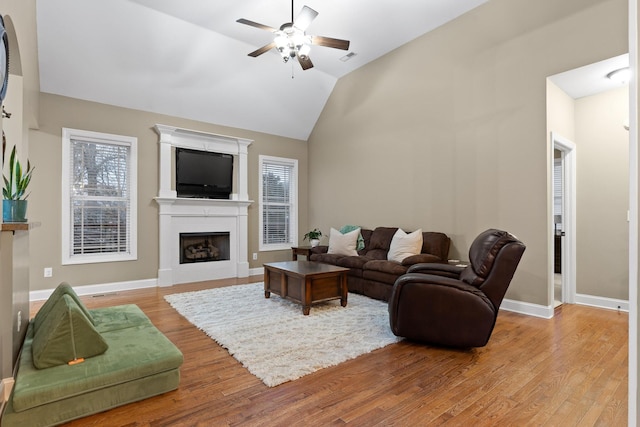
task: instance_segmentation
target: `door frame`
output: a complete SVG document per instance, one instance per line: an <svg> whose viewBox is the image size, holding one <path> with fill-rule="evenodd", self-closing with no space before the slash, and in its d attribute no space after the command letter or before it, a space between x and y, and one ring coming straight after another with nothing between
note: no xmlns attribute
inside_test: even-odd
<svg viewBox="0 0 640 427"><path fill-rule="evenodd" d="M551 141L550 170L550 179L552 188L550 193L550 224L553 224L553 169L554 159L553 150L558 149L562 154L563 176L563 230L565 234L563 238L561 254L562 284L562 303L575 303L576 293L576 193L576 144L556 132L551 132L550 137ZM549 301L553 306L554 296L553 263L550 263ZM554 236L554 227L549 227L549 240L553 246Z"/></svg>

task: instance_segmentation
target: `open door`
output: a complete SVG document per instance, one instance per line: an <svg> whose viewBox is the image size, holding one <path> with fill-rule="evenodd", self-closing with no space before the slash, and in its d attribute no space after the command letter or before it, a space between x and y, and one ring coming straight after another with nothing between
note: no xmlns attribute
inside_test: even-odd
<svg viewBox="0 0 640 427"><path fill-rule="evenodd" d="M552 131L551 136L551 145L554 151L551 168L553 187L552 197L553 215L553 226L550 230L554 248L554 261L551 266L553 270L552 275L553 279L550 288L550 299L559 303L574 303L576 291L576 195L575 187L576 179L576 147L574 143ZM559 281L559 288L556 292L556 277Z"/></svg>

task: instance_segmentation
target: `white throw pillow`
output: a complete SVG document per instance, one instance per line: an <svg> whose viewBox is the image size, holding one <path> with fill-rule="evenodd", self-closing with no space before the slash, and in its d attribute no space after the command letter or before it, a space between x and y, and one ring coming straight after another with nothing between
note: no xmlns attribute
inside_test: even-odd
<svg viewBox="0 0 640 427"><path fill-rule="evenodd" d="M328 253L331 254L337 254L349 256L357 256L358 254L356 249L358 236L360 235L360 228L344 234L331 227L330 231Z"/></svg>
<svg viewBox="0 0 640 427"><path fill-rule="evenodd" d="M390 250L389 248L387 259L393 261L401 262L406 258L410 256L420 254L422 249L423 241L422 229L419 229L409 234L405 233L402 229L399 228L394 235L390 244Z"/></svg>

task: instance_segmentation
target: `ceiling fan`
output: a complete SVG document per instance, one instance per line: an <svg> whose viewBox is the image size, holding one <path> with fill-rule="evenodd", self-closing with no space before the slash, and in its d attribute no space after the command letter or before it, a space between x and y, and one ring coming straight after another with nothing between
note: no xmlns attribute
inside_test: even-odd
<svg viewBox="0 0 640 427"><path fill-rule="evenodd" d="M310 46L315 45L328 47L345 50L349 49L350 41L326 37L306 35L305 31L319 13L305 5L294 21L294 2L292 0L291 15L291 22L282 24L278 30L274 28L252 21L242 18L235 21L244 24L275 33L275 39L270 43L248 54L250 57L256 57L274 48L279 52L286 64L291 58L297 58L303 70L309 69L313 67L313 63L309 57Z"/></svg>

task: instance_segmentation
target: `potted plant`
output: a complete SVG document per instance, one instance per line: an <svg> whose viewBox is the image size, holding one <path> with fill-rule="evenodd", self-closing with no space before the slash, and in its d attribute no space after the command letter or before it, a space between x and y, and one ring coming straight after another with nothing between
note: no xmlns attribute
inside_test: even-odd
<svg viewBox="0 0 640 427"><path fill-rule="evenodd" d="M15 145L11 152L9 160L9 178L3 174L4 185L3 190L3 222L26 222L27 196L26 191L31 179L34 168L32 168L29 161L27 161L27 167L24 171L21 164L17 158L16 149Z"/></svg>
<svg viewBox="0 0 640 427"><path fill-rule="evenodd" d="M318 246L320 237L322 236L322 232L319 229L315 228L314 229L305 234L303 240L309 240L312 247L314 247Z"/></svg>

